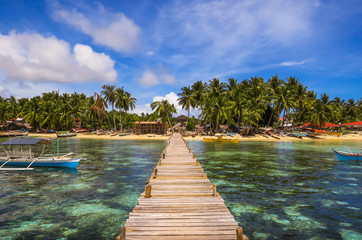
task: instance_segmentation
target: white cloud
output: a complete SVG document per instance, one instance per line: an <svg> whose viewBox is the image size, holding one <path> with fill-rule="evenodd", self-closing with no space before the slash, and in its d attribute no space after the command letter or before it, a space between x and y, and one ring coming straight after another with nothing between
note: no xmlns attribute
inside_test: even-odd
<svg viewBox="0 0 362 240"><path fill-rule="evenodd" d="M110 47L119 52L128 53L132 51L138 44L141 33L140 27L122 13L111 13L107 12L102 8L101 10L90 13L86 16L74 9L70 11L63 9L54 10L54 18L67 23L73 26L88 35L92 37L95 43L101 45Z"/></svg>
<svg viewBox="0 0 362 240"><path fill-rule="evenodd" d="M302 65L306 63L306 61L299 61L301 62L293 61L285 61L287 62L283 62L278 65L283 66L293 66Z"/></svg>
<svg viewBox="0 0 362 240"><path fill-rule="evenodd" d="M146 70L142 76L139 81L142 85L147 86L151 86L159 84L160 82L157 77L155 73L152 71L148 69L149 70Z"/></svg>
<svg viewBox="0 0 362 240"><path fill-rule="evenodd" d="M153 71L149 69L146 70L140 78L139 81L142 85L147 86L147 87L157 85L163 83L169 85L177 84L178 82L175 77L174 75L167 73L162 67L161 70L156 73Z"/></svg>
<svg viewBox="0 0 362 240"><path fill-rule="evenodd" d="M179 97L173 92L171 92L169 93L164 96L157 96L153 97L153 102L157 101L166 100L171 104L174 104L176 108L177 111L180 111L181 110L181 106L179 105L177 100Z"/></svg>
<svg viewBox="0 0 362 240"><path fill-rule="evenodd" d="M2 70L8 80L21 80L37 82L39 81L58 82L88 82L92 81L96 82L100 81L109 82L115 81L117 77L117 73L114 69L114 62L109 56L102 53L95 53L90 46L79 44L74 45L73 54L69 45L66 41L60 40L53 36L46 37L35 33L17 33L13 31L6 35L0 34L0 70Z"/></svg>
<svg viewBox="0 0 362 240"><path fill-rule="evenodd" d="M7 90L6 89L4 86L0 85L0 94L3 95L5 94Z"/></svg>
<svg viewBox="0 0 362 240"><path fill-rule="evenodd" d="M135 114L141 115L141 113L149 113L149 114L153 112L151 108L149 102L148 104L138 105L135 106L135 109L131 112L133 113L137 113Z"/></svg>
<svg viewBox="0 0 362 240"><path fill-rule="evenodd" d="M159 49L160 54L166 50L171 53L159 58L160 62L175 69L179 69L185 73L177 77L193 81L200 80L200 73L207 73L212 76L221 75L232 70L249 68L248 63L258 61L263 55L263 61L267 66L274 56L286 55L286 51L299 45L311 40L314 34L313 18L320 7L317 0L294 1L280 0L227 0L223 1L213 0L209 1L172 1L161 8L159 17L150 31L155 49ZM190 75L194 76L191 80Z"/></svg>

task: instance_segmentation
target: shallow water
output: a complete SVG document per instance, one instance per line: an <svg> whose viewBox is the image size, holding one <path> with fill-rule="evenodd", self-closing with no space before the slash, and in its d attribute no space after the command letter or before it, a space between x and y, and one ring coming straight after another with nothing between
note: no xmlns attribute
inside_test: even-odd
<svg viewBox="0 0 362 240"><path fill-rule="evenodd" d="M236 144L220 144L191 141L189 145L200 161L212 182L217 184L218 191L225 200L227 206L250 239L362 239L361 218L361 165L357 163L340 164L330 148L345 145L361 149L361 142L335 142L331 143L299 142L288 143L276 142L240 142ZM38 169L34 171L18 172L0 172L0 239L114 239L127 219L129 213L135 205L165 145L166 141L132 141L110 140L64 139L61 143L61 149L85 154L88 159L81 162L77 170L55 169ZM55 152L55 143L49 150Z"/></svg>
<svg viewBox="0 0 362 240"><path fill-rule="evenodd" d="M204 168L212 182L217 184L218 191L224 199L227 206L250 239L362 239L361 216L361 200L362 166L358 163L339 163L330 147L339 148L343 146L348 146L361 149L362 144L357 142L332 142L327 143L317 142L239 142L239 144L221 144L197 142L189 142L190 146Z"/></svg>

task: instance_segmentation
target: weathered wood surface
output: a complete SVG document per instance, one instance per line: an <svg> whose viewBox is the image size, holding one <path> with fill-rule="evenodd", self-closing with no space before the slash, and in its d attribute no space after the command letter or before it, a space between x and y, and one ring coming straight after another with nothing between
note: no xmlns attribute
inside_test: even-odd
<svg viewBox="0 0 362 240"><path fill-rule="evenodd" d="M174 134L169 140L154 171L138 201L138 205L134 208L124 226L120 235L116 239L139 240L177 240L181 239L200 240L222 240L231 239L236 240L247 239L243 232L225 205L223 200L216 191L216 185L212 185L203 169L185 142L180 134Z"/></svg>

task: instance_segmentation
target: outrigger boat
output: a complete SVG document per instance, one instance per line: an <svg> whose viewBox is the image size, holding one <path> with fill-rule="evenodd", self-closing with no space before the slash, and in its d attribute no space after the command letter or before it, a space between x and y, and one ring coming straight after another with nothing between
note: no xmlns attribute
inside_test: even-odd
<svg viewBox="0 0 362 240"><path fill-rule="evenodd" d="M297 137L299 138L306 137L307 136L307 132L302 132L304 133L291 133L292 138L293 137Z"/></svg>
<svg viewBox="0 0 362 240"><path fill-rule="evenodd" d="M236 138L223 138L222 134L215 134L215 137L205 137L202 139L206 142L224 142L237 143L239 140Z"/></svg>
<svg viewBox="0 0 362 240"><path fill-rule="evenodd" d="M77 136L77 133L71 133L68 131L60 131L62 132L57 132L56 134L58 138L61 137L72 137Z"/></svg>
<svg viewBox="0 0 362 240"><path fill-rule="evenodd" d="M11 139L1 144L1 145L5 147L5 155L0 156L0 170L32 170L34 169L29 167L55 167L76 168L80 161L82 157L80 156L74 156L75 154L71 152L63 155L59 155L59 140L57 146L57 155L55 156L44 155L45 146L50 141L45 139L39 138L14 138L16 139ZM42 144L43 146L41 152L37 156L33 151L31 145L34 148ZM26 166L26 168L13 168L3 167L9 165L14 166Z"/></svg>
<svg viewBox="0 0 362 240"><path fill-rule="evenodd" d="M362 152L357 153L353 152L349 149L346 146L347 151L343 151L337 150L332 149L335 153L338 159L338 160L343 161L358 161L362 160Z"/></svg>

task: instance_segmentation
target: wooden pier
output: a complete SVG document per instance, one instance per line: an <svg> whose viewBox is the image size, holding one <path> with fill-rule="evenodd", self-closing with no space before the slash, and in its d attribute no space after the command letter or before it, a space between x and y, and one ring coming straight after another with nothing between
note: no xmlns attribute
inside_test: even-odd
<svg viewBox="0 0 362 240"><path fill-rule="evenodd" d="M206 174L180 134L173 134L169 140L154 171L138 201L138 204L129 215L129 218L126 223L122 228L121 233L116 239L121 240L177 240L181 239L194 240L216 240L223 239L244 240L248 239L243 233L242 227L241 229L230 212L224 204L224 200L217 193L215 184L211 184Z"/></svg>

